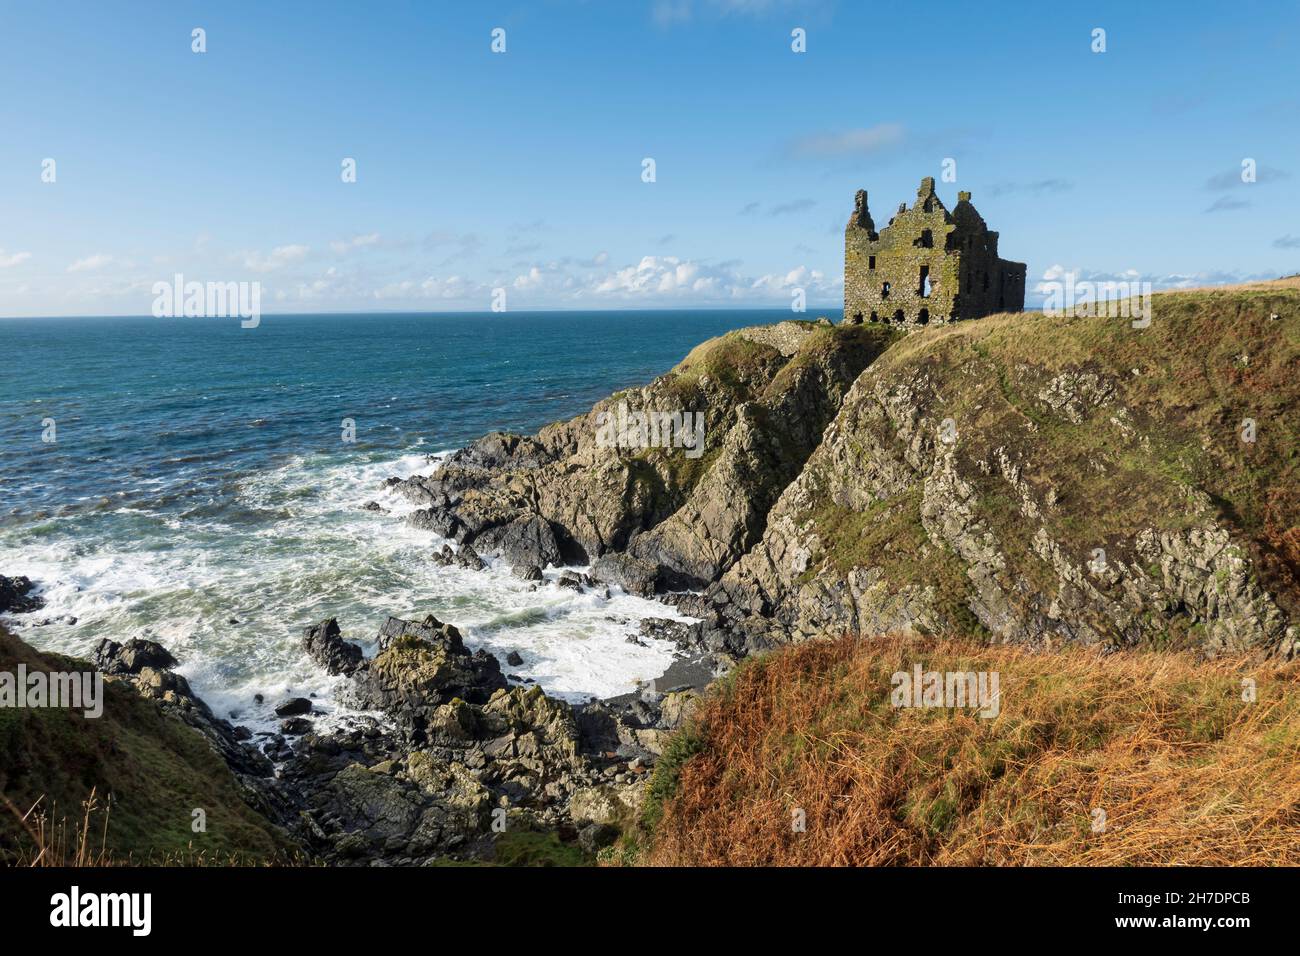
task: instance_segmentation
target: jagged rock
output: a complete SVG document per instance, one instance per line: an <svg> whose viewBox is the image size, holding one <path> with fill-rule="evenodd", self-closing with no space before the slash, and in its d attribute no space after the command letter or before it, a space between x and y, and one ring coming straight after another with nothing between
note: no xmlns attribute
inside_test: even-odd
<svg viewBox="0 0 1300 956"><path fill-rule="evenodd" d="M280 727L280 733L289 736L301 736L312 731L313 727L313 722L303 717L292 717L281 722Z"/></svg>
<svg viewBox="0 0 1300 956"><path fill-rule="evenodd" d="M30 579L24 576L7 577L0 574L0 613L10 613L14 614L25 613L41 609L46 605L44 599L30 593L36 586Z"/></svg>
<svg viewBox="0 0 1300 956"><path fill-rule="evenodd" d="M508 665L516 667L523 665L524 661L521 655L516 651L511 651L507 656L506 661Z"/></svg>
<svg viewBox="0 0 1300 956"><path fill-rule="evenodd" d="M412 512L407 519L408 523L416 528L433 532L441 537L450 538L456 537L460 525L455 516L445 510L436 508L424 508Z"/></svg>
<svg viewBox="0 0 1300 956"><path fill-rule="evenodd" d="M332 675L341 674L350 675L361 665L363 658L361 646L345 641L342 637L336 618L330 618L304 629L304 646L310 657Z"/></svg>
<svg viewBox="0 0 1300 956"><path fill-rule="evenodd" d="M475 549L470 544L463 544L456 553L454 560L457 566L470 570L480 571L486 568L486 564Z"/></svg>
<svg viewBox="0 0 1300 956"><path fill-rule="evenodd" d="M653 597L657 587L659 567L653 562L639 559L625 553L607 553L597 559L592 568L592 576L601 582L620 587L630 594L643 597Z"/></svg>
<svg viewBox="0 0 1300 956"><path fill-rule="evenodd" d="M575 590L581 590L585 587L590 587L594 582L590 576L576 572L570 571L564 571L560 575L556 582L559 587Z"/></svg>
<svg viewBox="0 0 1300 956"><path fill-rule="evenodd" d="M506 686L498 661L485 651L468 652L457 629L430 616L418 623L389 617L379 633L379 654L354 672L356 682L351 695L355 703L362 708L383 710L393 715L404 732L415 739L423 739L431 719L439 706L458 698L475 703L486 703L492 693Z"/></svg>
<svg viewBox="0 0 1300 956"><path fill-rule="evenodd" d="M164 670L175 666L177 662L170 652L154 641L137 638L122 644L106 639L101 639L92 651L92 663L106 674L123 675L138 675L145 667Z"/></svg>
<svg viewBox="0 0 1300 956"><path fill-rule="evenodd" d="M550 522L536 515L524 515L506 524L491 527L476 536L475 540L485 549L497 551L511 564L546 566L563 564L563 560L560 546Z"/></svg>

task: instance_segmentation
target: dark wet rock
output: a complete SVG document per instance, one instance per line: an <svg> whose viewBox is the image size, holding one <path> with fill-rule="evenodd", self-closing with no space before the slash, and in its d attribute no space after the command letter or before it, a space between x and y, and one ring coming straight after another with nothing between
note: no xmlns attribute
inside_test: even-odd
<svg viewBox="0 0 1300 956"><path fill-rule="evenodd" d="M572 571L564 571L560 575L556 582L559 587L575 590L581 590L584 584L591 581L586 575L581 575Z"/></svg>
<svg viewBox="0 0 1300 956"><path fill-rule="evenodd" d="M541 568L535 565L525 565L523 566L517 566L512 569L513 574L525 581L539 582L545 579Z"/></svg>
<svg viewBox="0 0 1300 956"><path fill-rule="evenodd" d="M433 562L439 566L445 567L454 566L475 571L480 571L486 568L487 564L473 547L468 544L461 544L458 550L453 550L450 545L445 544L432 555Z"/></svg>
<svg viewBox="0 0 1300 956"><path fill-rule="evenodd" d="M277 717L286 717L308 714L312 711L312 703L309 698L297 697L288 699L277 705L274 710Z"/></svg>
<svg viewBox="0 0 1300 956"><path fill-rule="evenodd" d="M24 576L7 577L0 574L0 613L25 613L41 609L46 605L44 599L31 593L37 587L30 579Z"/></svg>
<svg viewBox="0 0 1300 956"><path fill-rule="evenodd" d="M685 622L662 618L648 618L641 621L638 626L639 633L642 637L652 639L670 641L682 647L692 647L695 643L691 625Z"/></svg>
<svg viewBox="0 0 1300 956"><path fill-rule="evenodd" d="M78 620L74 615L67 614L51 617L46 617L35 621L33 626L38 627L43 627L57 624L61 624L69 626L77 624Z"/></svg>
<svg viewBox="0 0 1300 956"><path fill-rule="evenodd" d="M480 571L486 568L486 564L475 549L470 544L463 544L456 553L454 561L458 566L470 570Z"/></svg>
<svg viewBox="0 0 1300 956"><path fill-rule="evenodd" d="M591 569L593 578L607 584L620 587L630 594L643 597L653 597L656 592L659 570L654 563L636 558L624 553L609 553L598 558Z"/></svg>
<svg viewBox="0 0 1300 956"><path fill-rule="evenodd" d="M460 524L454 515L442 509L424 508L413 512L407 519L408 523L418 529L429 531L446 538L456 538Z"/></svg>
<svg viewBox="0 0 1300 956"><path fill-rule="evenodd" d="M389 514L388 509L384 508L376 502L372 500L362 504L362 510L383 514Z"/></svg>
<svg viewBox="0 0 1300 956"><path fill-rule="evenodd" d="M507 524L490 527L474 538L482 549L499 552L510 564L545 566L563 564L563 557L559 541L550 522L536 515L524 515Z"/></svg>
<svg viewBox="0 0 1300 956"><path fill-rule="evenodd" d="M304 646L310 657L332 675L342 674L350 675L359 667L363 659L363 652L359 645L348 642L343 639L336 619L330 618L305 629Z"/></svg>
<svg viewBox="0 0 1300 956"><path fill-rule="evenodd" d="M304 717L291 717L282 721L279 728L281 734L288 736L301 736L310 732L314 726L312 721Z"/></svg>
<svg viewBox="0 0 1300 956"><path fill-rule="evenodd" d="M524 661L522 656L516 651L511 651L507 656L506 661L508 665L516 667L523 665Z"/></svg>
<svg viewBox="0 0 1300 956"><path fill-rule="evenodd" d="M100 640L93 650L91 659L95 666L106 674L119 675L139 675L144 668L163 670L176 666L177 662L173 655L158 643L147 639L136 638L121 644L105 638Z"/></svg>

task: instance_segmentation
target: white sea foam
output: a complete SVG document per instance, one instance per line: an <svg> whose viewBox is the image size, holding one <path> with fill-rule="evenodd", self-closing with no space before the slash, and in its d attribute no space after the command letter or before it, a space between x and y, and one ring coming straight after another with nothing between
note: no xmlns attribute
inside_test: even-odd
<svg viewBox="0 0 1300 956"><path fill-rule="evenodd" d="M383 485L384 479L431 472L439 455L414 454L360 464L346 460L300 457L241 481L226 509L184 520L132 506L98 518L115 522L110 532L69 521L46 522L41 536L11 530L0 537L0 565L7 574L24 574L43 585L44 610L10 619L37 646L85 656L101 636L119 641L143 635L162 642L182 661L179 670L218 714L263 730L274 726L273 705L284 696L315 696L318 709L336 718L341 712L333 701L339 685L308 659L300 646L303 626L336 616L346 637L373 651L373 637L387 615L416 619L430 613L459 627L470 648L483 647L498 656L506 673L533 679L549 693L574 701L623 693L663 673L674 658L674 645L663 641L630 642L640 621L651 616L686 620L674 608L617 592L608 597L558 588L555 568L535 590L495 560L482 572L436 566L429 555L446 542L403 521L415 507ZM510 650L522 655L520 668L504 665ZM363 510L360 505L373 499L387 514ZM63 614L77 617L75 626L57 621Z"/></svg>

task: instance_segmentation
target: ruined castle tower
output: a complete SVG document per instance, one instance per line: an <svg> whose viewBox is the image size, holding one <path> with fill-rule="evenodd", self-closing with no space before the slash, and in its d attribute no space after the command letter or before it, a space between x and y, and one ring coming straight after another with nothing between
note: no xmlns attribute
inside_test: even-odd
<svg viewBox="0 0 1300 956"><path fill-rule="evenodd" d="M845 230L844 316L847 323L871 321L895 323L909 328L1023 309L1027 265L998 258L998 232L990 231L970 200L970 192L958 192L958 203L951 214L935 193L933 177L925 177L911 208L902 203L888 225L878 234L867 207L867 192L857 191L854 211Z"/></svg>

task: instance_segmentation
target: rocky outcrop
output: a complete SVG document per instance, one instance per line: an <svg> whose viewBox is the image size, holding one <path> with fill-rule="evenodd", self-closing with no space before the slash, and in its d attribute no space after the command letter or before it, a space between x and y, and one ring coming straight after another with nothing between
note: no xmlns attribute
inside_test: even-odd
<svg viewBox="0 0 1300 956"><path fill-rule="evenodd" d="M789 323L737 332L704 344L668 375L600 403L586 416L548 427L532 438L492 435L455 456L431 476L398 486L428 510L423 522L530 569L551 563L590 562L592 578L641 596L659 595L702 620L695 638L710 650L734 657L819 635L853 632L966 633L1015 643L1190 646L1209 654L1257 650L1289 657L1298 651L1300 504L1294 465L1297 355L1287 332L1300 318L1294 289L1260 295L1162 296L1167 328L1135 329L1104 317L1067 320L1011 316L916 332L895 345L880 328ZM618 406L641 411L674 407L703 411L710 425L703 455L693 460L674 450L600 447L594 437L599 416ZM1267 449L1257 438L1252 409L1270 421ZM1231 326L1233 347L1215 345ZM1250 364L1238 360L1249 341Z"/></svg>
<svg viewBox="0 0 1300 956"><path fill-rule="evenodd" d="M490 858L499 835L519 828L556 832L592 853L613 838L608 823L573 815L573 795L604 786L619 794L636 787L656 759L667 731L679 721L693 693L646 694L634 700L575 708L535 687L508 687L495 658L482 651L468 652L457 628L429 616L418 622L389 618L376 637L377 655L365 660L360 647L344 640L334 618L305 629L304 645L310 655L332 673L350 678L340 696L355 706L380 713L383 719L353 718L341 729L326 733L310 731L288 744L279 761L279 788L298 810L298 831L312 853L327 861L354 864L418 864L445 857Z"/></svg>
<svg viewBox="0 0 1300 956"><path fill-rule="evenodd" d="M703 585L715 577L759 538L769 505L800 468L855 377L888 343L890 334L877 329L838 329L825 324L788 322L772 328L743 330L701 345L674 370L642 388L613 395L584 416L545 428L534 438L492 434L451 456L432 476L410 478L394 486L420 507L409 521L479 551L500 553L510 565L524 568L596 561L611 553L654 564L654 582L643 581L633 565L603 566L609 584L626 584L640 592ZM686 448L660 426L669 416L686 414L703 425L703 447ZM615 421L620 427L615 442L601 431Z"/></svg>
<svg viewBox="0 0 1300 956"><path fill-rule="evenodd" d="M35 589L35 584L25 576L7 577L0 574L0 613L20 614L38 610L45 606L44 598L30 593Z"/></svg>

